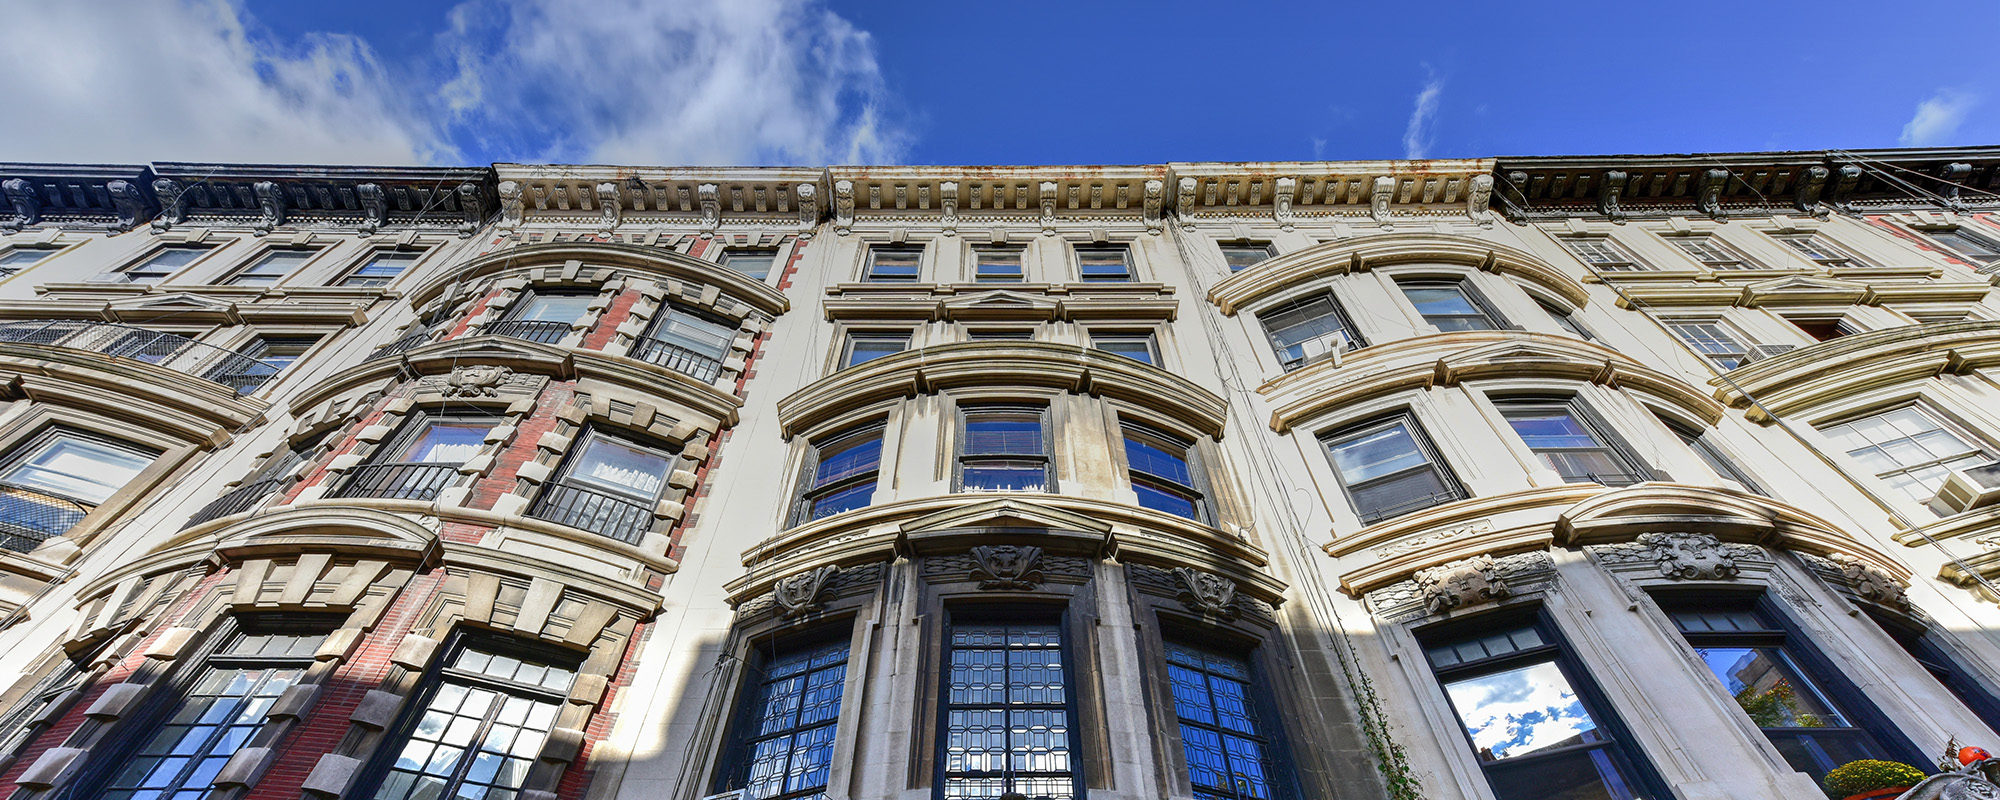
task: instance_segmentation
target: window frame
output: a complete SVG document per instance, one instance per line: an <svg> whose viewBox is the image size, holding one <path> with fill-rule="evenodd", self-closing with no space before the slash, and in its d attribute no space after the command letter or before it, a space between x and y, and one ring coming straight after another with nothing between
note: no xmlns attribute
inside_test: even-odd
<svg viewBox="0 0 2000 800"><path fill-rule="evenodd" d="M148 285L162 283L179 273L202 262L220 249L222 245L187 243L172 243L159 245L147 251L142 257L132 260L115 270L114 274L125 276L125 283ZM193 252L194 256L186 263L141 281L139 276L152 274L140 270L170 252Z"/></svg>
<svg viewBox="0 0 2000 800"><path fill-rule="evenodd" d="M1310 292L1292 297L1257 310L1254 314L1283 372L1291 372L1366 346L1367 342L1358 331L1333 288L1329 287L1323 292ZM1288 358L1285 354L1286 349L1295 345L1282 345L1268 318L1279 314L1299 311L1307 306L1322 301L1328 304L1331 314L1309 318L1282 330L1289 331L1331 316L1338 329L1329 333L1343 333L1348 345L1337 353L1330 349L1318 356L1306 356L1302 349L1299 358ZM1314 341L1327 333L1300 341Z"/></svg>
<svg viewBox="0 0 2000 800"><path fill-rule="evenodd" d="M1989 676L1967 663L1957 647L1947 640L1948 631L1926 620L1898 615L1869 603L1856 603L1876 625L1971 713L1992 728L2000 729L2000 694Z"/></svg>
<svg viewBox="0 0 2000 800"><path fill-rule="evenodd" d="M273 246L256 253L242 265L231 271L222 281L220 285L259 287L276 287L296 275L321 254L327 248L306 246ZM303 254L286 272L269 276L271 280L267 283L243 283L244 277L267 277L261 273L254 273L257 269L278 259L281 254Z"/></svg>
<svg viewBox="0 0 2000 800"><path fill-rule="evenodd" d="M1578 309L1566 309L1557 302L1529 293L1530 299L1549 316L1556 325L1564 331L1585 341L1596 341L1596 336L1576 318Z"/></svg>
<svg viewBox="0 0 2000 800"><path fill-rule="evenodd" d="M1101 343L1114 342L1137 343L1143 345L1148 359L1141 362L1157 368L1163 368L1161 352L1156 335L1150 331L1141 332L1123 331L1104 331L1092 330L1087 332L1091 343L1091 349L1113 355L1135 360L1131 355L1103 347Z"/></svg>
<svg viewBox="0 0 2000 800"><path fill-rule="evenodd" d="M70 247L58 244L25 243L9 245L0 250L0 278L11 276L25 270L41 265L49 259L58 255ZM16 253L33 252L42 254L33 260L22 262L17 265L9 263L5 260L12 258Z"/></svg>
<svg viewBox="0 0 2000 800"><path fill-rule="evenodd" d="M1843 416L1832 421L1814 426L1816 432L1825 437L1835 452L1858 467L1861 474L1867 474L1888 486L1892 497L1905 494L1890 481L1891 475L1906 475L1925 468L1935 466L1957 471L1949 463L1975 454L1986 459L1986 463L2000 462L2000 449L1983 437L1976 435L1968 428L1922 399L1893 404L1873 411ZM1933 430L1940 430L1971 446L1971 450L1910 465L1898 464L1895 469L1884 472L1869 472L1869 466L1852 453L1869 448L1882 448L1885 443L1870 442L1866 447L1844 450L1830 430L1888 416L1904 409L1912 410L1936 426ZM1913 437L1903 436L1891 441L1914 441ZM1928 505L1928 501L1911 499L1918 505ZM1952 515L1940 513L1940 517ZM1933 490L1931 499L1937 495Z"/></svg>
<svg viewBox="0 0 2000 800"><path fill-rule="evenodd" d="M1216 522L1213 491L1209 483L1197 440L1189 439L1147 423L1125 418L1119 418L1119 462L1128 486L1135 494L1135 504L1153 511L1186 518L1198 523L1212 525ZM1191 485L1179 484L1166 477L1133 468L1129 451L1130 441L1136 434L1148 447L1161 450L1158 444L1147 443L1142 440L1149 438L1183 448L1182 460L1189 474ZM1168 494L1185 494L1195 510L1191 517L1145 505L1143 496L1137 493L1141 483L1149 484L1154 490Z"/></svg>
<svg viewBox="0 0 2000 800"><path fill-rule="evenodd" d="M886 420L876 420L847 427L808 442L795 490L792 494L793 504L786 527L793 528L824 518L869 507L874 504L874 494L880 491L883 462L889 458ZM871 437L877 441L878 452L874 469L848 475L817 486L814 482L825 451L839 445L862 446L862 441ZM813 510L818 501L864 485L871 486L868 502L856 507L819 516L814 515ZM845 447L836 452L845 452Z"/></svg>
<svg viewBox="0 0 2000 800"><path fill-rule="evenodd" d="M0 480L12 484L11 476L16 469L26 463L27 459L39 452L59 438L76 439L122 451L146 459L148 463L133 474L132 480L136 480L159 461L165 451L156 451L128 441L87 431L64 424L49 424L36 431L33 435L22 438L0 455ZM16 484L25 488L85 504L93 508L111 502L124 485L115 490L102 502L91 501L87 498L63 495L47 490Z"/></svg>
<svg viewBox="0 0 2000 800"><path fill-rule="evenodd" d="M1667 234L1662 237L1672 244L1681 255L1700 264L1702 268L1718 272L1763 270L1769 268L1750 257L1714 233ZM1696 253L1693 247L1704 247L1728 258L1708 258ZM1738 266L1725 266L1731 264Z"/></svg>
<svg viewBox="0 0 2000 800"><path fill-rule="evenodd" d="M1731 454L1711 440L1712 428L1698 427L1656 412L1655 417L1707 466L1721 478L1738 484L1745 490L1755 494L1768 496L1767 492L1749 475Z"/></svg>
<svg viewBox="0 0 2000 800"><path fill-rule="evenodd" d="M1561 476L1566 483L1593 482L1612 488L1631 485L1645 481L1662 479L1661 473L1646 463L1606 421L1596 415L1580 397L1573 396L1560 397L1541 395L1515 395L1488 398L1509 425L1509 431L1535 458L1537 463ZM1616 484L1595 480L1598 475L1591 473L1576 476L1562 475L1561 470L1543 462L1541 451L1527 445L1526 439L1512 426L1512 420L1507 413L1509 409L1563 409L1597 442L1594 448L1549 448L1563 452L1578 451L1603 451L1630 471L1616 476L1622 479L1629 476L1632 480Z"/></svg>
<svg viewBox="0 0 2000 800"><path fill-rule="evenodd" d="M922 283L925 252L927 248L923 244L893 243L884 242L867 244L862 275L863 282L901 284L913 284ZM880 255L891 253L912 256L909 275L889 274L878 273Z"/></svg>
<svg viewBox="0 0 2000 800"><path fill-rule="evenodd" d="M1643 261L1609 235L1570 235L1554 237L1570 256L1594 271L1599 270L1617 272L1634 272L1657 271L1655 267ZM1581 251L1584 245L1599 247L1612 255L1623 257L1615 260L1599 260Z"/></svg>
<svg viewBox="0 0 2000 800"><path fill-rule="evenodd" d="M555 702L559 712L568 699L569 689L561 692L456 667L458 657L468 649L492 655L563 666L571 673L571 688L582 675L588 657L539 642L496 633L457 629L420 673L417 683L393 725L386 729L374 752L350 787L365 787L350 796L358 798L376 798L393 771L396 761L447 680L494 692L508 698L526 697L531 701ZM462 757L440 796L453 796L453 789L462 785L470 764L478 759ZM497 712L489 711L473 736L467 750L476 756ZM536 775L552 768L533 756L521 786L534 786ZM559 718L550 724L550 731L554 730Z"/></svg>
<svg viewBox="0 0 2000 800"><path fill-rule="evenodd" d="M1942 249L1945 253L1962 261L1977 265L1977 271L1984 273L2000 268L2000 234L1989 233L1984 227L1961 224L1946 226L1920 227L1915 228L1932 246ZM1948 241L1940 238L1940 234L1957 239L1965 239L1971 244L1989 251L1987 254L1975 253L1955 241Z"/></svg>
<svg viewBox="0 0 2000 800"><path fill-rule="evenodd" d="M1494 796L1504 796L1488 765L1511 766L1546 758L1596 750L1607 751L1612 762L1621 769L1628 793L1636 797L1674 797L1639 741L1562 631L1553 615L1541 604L1526 608L1506 608L1426 626L1413 631L1423 666L1429 671L1436 687L1434 697L1442 699L1452 725L1457 728L1469 755ZM1582 743L1485 761L1479 759L1479 748L1447 688L1449 682L1499 674L1544 663L1553 664L1591 720L1609 741L1602 743ZM1534 630L1542 644L1440 667L1432 659L1433 650L1484 638L1498 631L1509 633L1522 628Z"/></svg>
<svg viewBox="0 0 2000 800"><path fill-rule="evenodd" d="M1720 317L1703 318L1663 318L1659 320L1686 350L1707 362L1717 370L1727 372L1751 363L1756 344ZM1738 349L1731 351L1705 349L1684 326L1705 326L1714 330L1701 332L1704 341L1714 341L1715 345L1732 344ZM1726 342L1716 339L1716 333L1720 335ZM1734 364L1724 363L1733 360Z"/></svg>
<svg viewBox="0 0 2000 800"><path fill-rule="evenodd" d="M431 427L438 425L483 425L489 429L502 423L500 416L475 410L456 412L434 412L427 409L412 412L394 433L352 469L348 470L329 496L340 498L365 498L432 501L441 493L457 483L458 470L465 462L443 462L394 460L418 443ZM383 482L381 486L365 485L360 476L372 468L391 468L404 467L402 479L392 487ZM431 478L442 476L443 480L426 491L419 481L416 495L412 495L410 478L424 478L428 473ZM378 493L393 488L394 494ZM449 474L443 473L442 468L449 468Z"/></svg>
<svg viewBox="0 0 2000 800"><path fill-rule="evenodd" d="M429 251L423 248L379 247L367 252L350 266L332 285L349 288L381 288L389 286L409 273ZM390 257L402 262L402 266L395 274L387 276L366 276L361 273L384 257Z"/></svg>
<svg viewBox="0 0 2000 800"><path fill-rule="evenodd" d="M780 247L724 246L715 261L719 266L733 271L757 282L767 282L772 272L779 270ZM753 259L768 258L768 262L764 268L762 275L755 274L731 263L739 259Z"/></svg>
<svg viewBox="0 0 2000 800"><path fill-rule="evenodd" d="M1071 248L1071 258L1076 271L1078 281L1082 283L1130 283L1138 281L1138 268L1131 243L1113 242L1074 243ZM1085 271L1086 254L1107 255L1116 252L1125 271L1115 276L1107 273L1094 277Z"/></svg>
<svg viewBox="0 0 2000 800"><path fill-rule="evenodd" d="M1025 707L1029 710L1053 710L1058 704L1016 704L1006 701L996 704L953 703L951 699L953 636L959 627L1051 626L1056 630L1059 644L1055 649L1062 661L1064 701L1060 706L1065 718L1070 769L1068 773L1075 800L1087 798L1090 787L1085 762L1090 751L1079 711L1079 650L1066 609L1059 606L1016 605L1003 608L974 605L946 605L939 640L937 714L932 796L938 800L946 799L949 760L948 753L951 732L950 715L953 709L1000 709L1004 711ZM1013 769L999 771L1004 786L1012 780ZM1002 750L1010 762L1012 749Z"/></svg>
<svg viewBox="0 0 2000 800"><path fill-rule="evenodd" d="M968 403L957 406L955 416L952 493L984 492L989 493L1032 493L1053 494L1058 492L1054 447L1053 415L1049 406L1018 403ZM983 413L1033 415L1037 418L1042 453L1036 454L967 453L967 446L970 440L969 417ZM1022 461L1036 460L1041 462L1042 486L1040 490L1016 489L967 488L964 475L969 464L985 461Z"/></svg>
<svg viewBox="0 0 2000 800"><path fill-rule="evenodd" d="M1025 247L1016 245L987 244L970 246L972 268L970 277L974 283L1015 284L1027 282L1028 272ZM1010 276L1006 273L988 273L983 269L988 263L1011 263L1017 270ZM1002 255L1002 260L995 262L989 262L989 256Z"/></svg>
<svg viewBox="0 0 2000 800"><path fill-rule="evenodd" d="M1501 331L1516 329L1466 276L1412 276L1393 280L1405 301L1424 323L1444 334L1490 330ZM1476 317L1485 323L1485 327L1467 329L1445 328L1423 312L1409 292L1411 288L1427 289L1452 288L1474 309ZM1470 318L1475 315L1438 315L1445 319Z"/></svg>
<svg viewBox="0 0 2000 800"><path fill-rule="evenodd" d="M1258 265L1279 255L1273 241L1239 238L1232 240L1215 242L1225 264L1233 274ZM1240 257L1255 254L1262 254L1247 263L1236 263Z"/></svg>
<svg viewBox="0 0 2000 800"><path fill-rule="evenodd" d="M1329 430L1316 437L1349 504L1364 526L1383 522L1426 509L1469 498L1470 494L1432 442L1413 410L1404 409ZM1425 499L1436 501L1397 511L1400 506L1379 510L1372 515L1361 507L1356 495L1358 491L1370 487L1350 485L1333 455L1333 448L1338 440L1363 438L1400 424L1426 460L1423 467L1432 471L1447 490ZM1383 483L1414 473L1420 467L1411 467L1391 474L1378 477L1362 482L1369 485ZM1444 499L1436 499L1444 495L1450 495Z"/></svg>
<svg viewBox="0 0 2000 800"><path fill-rule="evenodd" d="M680 457L679 450L622 431L595 424L587 424L575 436L547 480L539 488L527 514L534 518L583 529L616 540L636 545L654 528L654 512L670 487L670 480ZM649 494L573 478L574 473L592 445L600 440L656 456L664 462L658 478L659 484ZM607 516L599 505L596 518L587 525L579 524L575 516L557 516L549 509L555 497L564 489L604 496L635 509L627 515L637 518L619 527L615 509ZM621 531L632 531L630 536L616 535Z"/></svg>
<svg viewBox="0 0 2000 800"><path fill-rule="evenodd" d="M1214 631L1204 631L1170 624L1156 637L1158 653L1144 652L1163 667L1153 679L1159 685L1162 723L1192 726L1224 736L1240 736L1262 745L1266 787L1273 798L1306 797L1299 787L1284 719L1273 693L1274 679L1263 663L1259 645L1239 646L1236 636L1217 636ZM1179 716L1177 686L1172 678L1172 666L1189 667L1172 662L1171 651L1177 648L1239 661L1245 672L1243 699L1258 729L1253 737L1231 732L1218 723L1191 721ZM1185 737L1175 736L1181 745L1176 752L1188 791L1241 800L1251 800L1253 795L1230 790L1221 794L1211 787L1195 787ZM1204 687L1212 694L1213 689L1204 680ZM1204 668L1203 676L1215 674Z"/></svg>
<svg viewBox="0 0 2000 800"><path fill-rule="evenodd" d="M1794 255L1807 260L1818 266L1833 269L1853 267L1869 267L1874 265L1867 260L1855 255L1851 250L1833 241L1822 232L1813 230L1796 230L1792 231L1766 231L1767 235Z"/></svg>
<svg viewBox="0 0 2000 800"><path fill-rule="evenodd" d="M913 333L909 331L857 330L845 332L843 338L842 346L836 371L854 368L879 359L910 351L914 338ZM853 360L857 343L868 341L892 341L902 342L902 348L894 352L884 353L858 363Z"/></svg>
<svg viewBox="0 0 2000 800"><path fill-rule="evenodd" d="M744 660L745 666L738 678L734 702L722 740L727 746L719 752L710 791L719 795L742 790L748 799L751 772L757 766L753 754L758 743L796 735L809 730L832 730L836 749L841 727L841 717L847 715L850 707L846 684L854 675L855 656L849 620L843 619L830 622L819 630L780 637L770 637L747 648L752 657ZM776 733L762 734L755 725L766 685L774 682L766 676L767 668L785 657L830 647L839 644L845 654L837 665L842 669L839 706L830 719L807 726L794 725ZM831 784L835 763L829 754L828 785L784 791L772 796L776 800L806 800L826 791ZM799 675L808 676L834 667L813 668L809 660L806 669Z"/></svg>

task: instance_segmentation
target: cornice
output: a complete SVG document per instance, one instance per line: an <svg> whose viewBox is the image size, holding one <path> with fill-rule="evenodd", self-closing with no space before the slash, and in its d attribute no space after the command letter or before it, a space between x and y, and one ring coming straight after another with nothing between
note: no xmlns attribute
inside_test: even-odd
<svg viewBox="0 0 2000 800"><path fill-rule="evenodd" d="M846 283L828 287L822 307L827 320L923 320L927 321L1024 320L1074 322L1156 320L1171 321L1176 318L1179 305L1173 287L1164 284L1142 283L1108 285L1092 284L940 284L886 287L882 284Z"/></svg>
<svg viewBox="0 0 2000 800"><path fill-rule="evenodd" d="M951 388L975 386L1046 387L1119 399L1162 414L1214 438L1221 437L1228 407L1224 399L1186 379L1131 359L1075 345L1024 341L977 341L933 346L887 356L829 375L780 400L777 408L783 435L789 438L843 412L883 400L928 394Z"/></svg>
<svg viewBox="0 0 2000 800"><path fill-rule="evenodd" d="M510 247L481 255L436 276L410 293L409 303L421 309L448 291L479 280L551 267L563 273L591 269L626 270L639 277L680 279L718 288L722 292L774 317L789 310L789 299L768 285L715 263L660 248L614 243L550 243Z"/></svg>
<svg viewBox="0 0 2000 800"><path fill-rule="evenodd" d="M485 222L497 207L492 169L484 167L400 167L233 164L163 162L152 165L154 176L148 190L160 210L152 225L159 231L183 224L245 225L265 234L279 227L353 228L368 234L383 228L447 228L467 237Z"/></svg>
<svg viewBox="0 0 2000 800"><path fill-rule="evenodd" d="M1169 165L1175 178L1174 209L1184 218L1264 216L1281 225L1309 217L1373 215L1395 206L1397 215L1414 216L1444 213L1465 213L1479 219L1485 215L1492 182L1493 159L1410 160L1314 162L1175 162Z"/></svg>
<svg viewBox="0 0 2000 800"><path fill-rule="evenodd" d="M1278 256L1241 271L1215 284L1207 297L1227 315L1234 315L1249 305L1318 278L1364 272L1371 269L1405 263L1450 264L1470 266L1486 271L1515 275L1550 290L1577 307L1588 303L1588 294L1583 285L1554 266L1519 248L1475 238L1438 233L1389 233L1331 242Z"/></svg>
<svg viewBox="0 0 2000 800"><path fill-rule="evenodd" d="M607 233L626 223L693 225L711 233L727 223L811 230L821 218L826 192L823 169L789 167L755 168L632 167L589 165L535 165L503 163L495 165L500 215L498 224L504 231L534 223L587 224Z"/></svg>
<svg viewBox="0 0 2000 800"><path fill-rule="evenodd" d="M245 297L214 296L205 291L174 291L105 293L112 299L88 299L77 297L0 300L0 319L24 320L35 319L90 320L143 326L156 322L169 322L176 326L195 325L291 324L359 326L367 321L366 309L377 299L395 296L378 289L362 290L349 289L335 293L268 291Z"/></svg>
<svg viewBox="0 0 2000 800"><path fill-rule="evenodd" d="M91 229L122 232L150 220L159 209L151 190L153 171L145 165L101 165L30 163L0 163L0 196L4 196L10 213L0 219L0 229L17 230L35 226L66 229Z"/></svg>
<svg viewBox="0 0 2000 800"><path fill-rule="evenodd" d="M957 552L974 545L1010 541L1041 546L1055 551L1166 567L1195 566L1231 576L1248 591L1269 602L1281 602L1284 584L1264 571L1269 555L1248 541L1195 521L1121 503L1057 494L1002 494L971 492L881 504L824 518L783 532L743 552L742 563L751 571L725 585L737 603L768 590L778 579L826 564L846 566L915 555Z"/></svg>
<svg viewBox="0 0 2000 800"><path fill-rule="evenodd" d="M1670 402L1712 424L1722 418L1725 408L1688 382L1641 363L1614 349L1568 336L1518 331L1476 331L1440 334L1374 345L1282 375L1257 388L1274 406L1270 425L1278 433L1287 433L1300 424L1347 405L1401 391L1456 385L1468 380L1530 378L1577 381L1642 392Z"/></svg>
<svg viewBox="0 0 2000 800"><path fill-rule="evenodd" d="M1955 373L2000 364L2000 320L1911 325L1852 335L1797 348L1738 368L1709 381L1716 399L1734 408L1747 408L1746 417L1761 423L1772 423L1772 416L1784 416L1884 386L1926 379L1944 373Z"/></svg>

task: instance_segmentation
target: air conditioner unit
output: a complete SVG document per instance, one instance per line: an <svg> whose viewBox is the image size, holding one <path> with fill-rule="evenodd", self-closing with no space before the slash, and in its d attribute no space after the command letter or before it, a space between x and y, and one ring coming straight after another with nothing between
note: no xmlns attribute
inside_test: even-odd
<svg viewBox="0 0 2000 800"><path fill-rule="evenodd" d="M1349 348L1346 334L1342 332L1335 332L1303 341L1298 344L1302 354L1302 363L1316 363L1320 361L1330 361L1338 367L1343 353Z"/></svg>
<svg viewBox="0 0 2000 800"><path fill-rule="evenodd" d="M1747 355L1746 362L1754 362L1780 355L1796 348L1798 345L1788 344L1759 344L1751 346Z"/></svg>
<svg viewBox="0 0 2000 800"><path fill-rule="evenodd" d="M2000 461L1986 465L1960 470L1953 470L1935 497L1936 502L1954 512L1961 512L2000 502Z"/></svg>

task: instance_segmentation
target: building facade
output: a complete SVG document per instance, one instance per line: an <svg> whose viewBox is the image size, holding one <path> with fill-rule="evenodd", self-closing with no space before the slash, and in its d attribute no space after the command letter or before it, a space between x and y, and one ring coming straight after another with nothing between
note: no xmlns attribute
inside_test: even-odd
<svg viewBox="0 0 2000 800"><path fill-rule="evenodd" d="M1080 798L1464 800L1814 798L1828 769L1878 757L1932 769L1948 743L2000 745L2000 297L2000 148L1359 162L1193 163L1116 167L701 168L498 165L474 168L0 164L0 516L0 781L11 798L508 800Z"/></svg>

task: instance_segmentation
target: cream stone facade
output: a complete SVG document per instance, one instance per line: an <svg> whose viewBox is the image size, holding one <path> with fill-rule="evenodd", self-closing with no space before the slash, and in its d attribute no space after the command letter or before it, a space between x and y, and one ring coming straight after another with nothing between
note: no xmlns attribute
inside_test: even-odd
<svg viewBox="0 0 2000 800"><path fill-rule="evenodd" d="M1073 798L1711 799L1816 797L1826 770L1859 757L1936 767L1948 744L2000 745L2000 297L2000 149L1053 167L680 168L500 164L474 168L0 164L0 540L0 776L13 798L491 798L495 800Z"/></svg>

